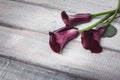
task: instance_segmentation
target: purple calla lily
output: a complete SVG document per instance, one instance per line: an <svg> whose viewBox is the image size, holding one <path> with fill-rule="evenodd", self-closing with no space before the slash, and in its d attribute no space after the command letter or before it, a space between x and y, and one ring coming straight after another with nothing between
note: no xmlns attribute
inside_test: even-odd
<svg viewBox="0 0 120 80"><path fill-rule="evenodd" d="M67 43L71 40L75 38L79 35L79 32L77 28L71 27L73 28L66 26L64 27L59 29L52 32L49 32L50 37L49 42L51 48L54 52L59 53L61 52L66 43Z"/></svg>
<svg viewBox="0 0 120 80"><path fill-rule="evenodd" d="M98 53L102 52L102 48L100 44L100 37L101 39L103 32L104 34L105 28L103 27L103 26L96 29L90 29L92 30L82 32L81 36L81 40L83 41L81 41L84 48L89 50L93 53Z"/></svg>
<svg viewBox="0 0 120 80"><path fill-rule="evenodd" d="M68 25L75 26L79 24L86 23L92 20L92 15L89 13L81 14L71 15L67 15L67 14L64 10L61 14L63 20L66 25Z"/></svg>

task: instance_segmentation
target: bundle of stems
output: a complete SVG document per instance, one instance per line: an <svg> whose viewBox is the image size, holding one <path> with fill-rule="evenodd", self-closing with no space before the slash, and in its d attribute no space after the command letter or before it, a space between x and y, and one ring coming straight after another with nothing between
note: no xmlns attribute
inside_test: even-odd
<svg viewBox="0 0 120 80"><path fill-rule="evenodd" d="M102 13L92 14L92 17L94 18L99 16L102 16L105 15L106 16L101 19L97 22L87 27L87 28L84 28L85 29L79 30L79 32L84 32L84 31L87 31L92 29L96 27L100 24L104 23L104 27L108 27L111 24L119 12L120 12L120 0L118 0L118 5L117 8L113 10L107 11L106 12L101 12ZM107 21L106 21L107 20ZM106 21L106 22L105 21Z"/></svg>

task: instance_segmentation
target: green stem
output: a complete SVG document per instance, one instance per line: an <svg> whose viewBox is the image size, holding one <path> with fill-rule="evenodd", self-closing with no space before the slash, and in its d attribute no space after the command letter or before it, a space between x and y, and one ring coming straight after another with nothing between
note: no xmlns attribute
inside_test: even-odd
<svg viewBox="0 0 120 80"><path fill-rule="evenodd" d="M79 30L79 32L83 32L91 29L95 27L106 20L107 19L113 15L111 14L107 14L106 16L97 22L90 26L81 30Z"/></svg>
<svg viewBox="0 0 120 80"><path fill-rule="evenodd" d="M93 14L92 13L92 17L95 17L107 14L113 13L117 10L111 10L109 11L104 12Z"/></svg>
<svg viewBox="0 0 120 80"><path fill-rule="evenodd" d="M120 8L120 0L118 0L119 2L118 1L118 6L114 14L110 20L104 25L106 27L110 25L112 23L116 16Z"/></svg>

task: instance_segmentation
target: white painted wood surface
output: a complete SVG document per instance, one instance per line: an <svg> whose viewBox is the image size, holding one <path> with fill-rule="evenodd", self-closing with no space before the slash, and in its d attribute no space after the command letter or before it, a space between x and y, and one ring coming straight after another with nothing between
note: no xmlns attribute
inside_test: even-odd
<svg viewBox="0 0 120 80"><path fill-rule="evenodd" d="M91 0L93 1L89 0L76 0L78 1L72 0L14 0L12 1L17 1L30 4L42 6L47 7L54 9L66 10L72 12L78 12L76 13L81 12L97 12L105 10L114 9L115 8L117 4L117 0L110 0L112 1L106 0Z"/></svg>
<svg viewBox="0 0 120 80"><path fill-rule="evenodd" d="M96 54L92 54L88 51L84 50L80 42L80 37L70 42L65 48L62 55L55 54L49 47L48 41L49 41L48 31L51 31L60 27L64 25L60 17L60 12L63 10L68 10L66 11L70 13L85 12L99 12L107 10L114 9L116 5L117 0L114 1L112 0L110 3L113 1L113 4L106 4L110 1L109 0L103 1L105 0L100 0L99 4L98 2L99 0L93 1L87 1L81 0L77 1L69 0L71 1L65 0L56 1L46 0L43 1L39 0L19 0L19 2L6 0L0 0L0 51L0 55L5 55L3 56L11 57L15 59L27 62L49 68L69 73L78 76L82 76L88 78L103 80L117 80L120 78L119 73L120 75L120 65L119 67L120 61L120 44L118 44L120 40L119 35L120 37L120 33L117 34L115 37L111 38L102 39L101 43L104 48L104 50L101 54L97 55ZM119 32L120 32L120 24L118 19L117 21L112 24L115 25ZM89 24L81 25L82 27L87 26L99 19L98 18L89 23ZM12 27L10 28L4 28L6 27ZM77 3L80 1L81 1L81 3ZM12 29L15 28L17 29Z"/></svg>

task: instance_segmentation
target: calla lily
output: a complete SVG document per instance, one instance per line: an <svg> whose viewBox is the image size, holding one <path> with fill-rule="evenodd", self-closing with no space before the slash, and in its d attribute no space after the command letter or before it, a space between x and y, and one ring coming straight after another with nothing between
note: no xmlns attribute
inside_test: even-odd
<svg viewBox="0 0 120 80"><path fill-rule="evenodd" d="M102 48L100 44L100 37L101 39L103 32L104 34L105 28L103 27L103 26L96 29L90 29L92 30L82 32L81 37L81 41L84 48L91 51L93 53L98 53L102 52Z"/></svg>
<svg viewBox="0 0 120 80"><path fill-rule="evenodd" d="M64 10L61 14L63 20L66 25L68 25L75 26L79 24L86 23L92 20L92 15L89 13L81 14L71 15L67 15L67 14Z"/></svg>
<svg viewBox="0 0 120 80"><path fill-rule="evenodd" d="M50 46L53 51L57 53L62 53L60 52L64 49L63 48L65 45L67 43L71 40L75 38L79 35L79 32L77 28L65 26L65 27L59 29L52 32L49 32L50 37L49 42Z"/></svg>

